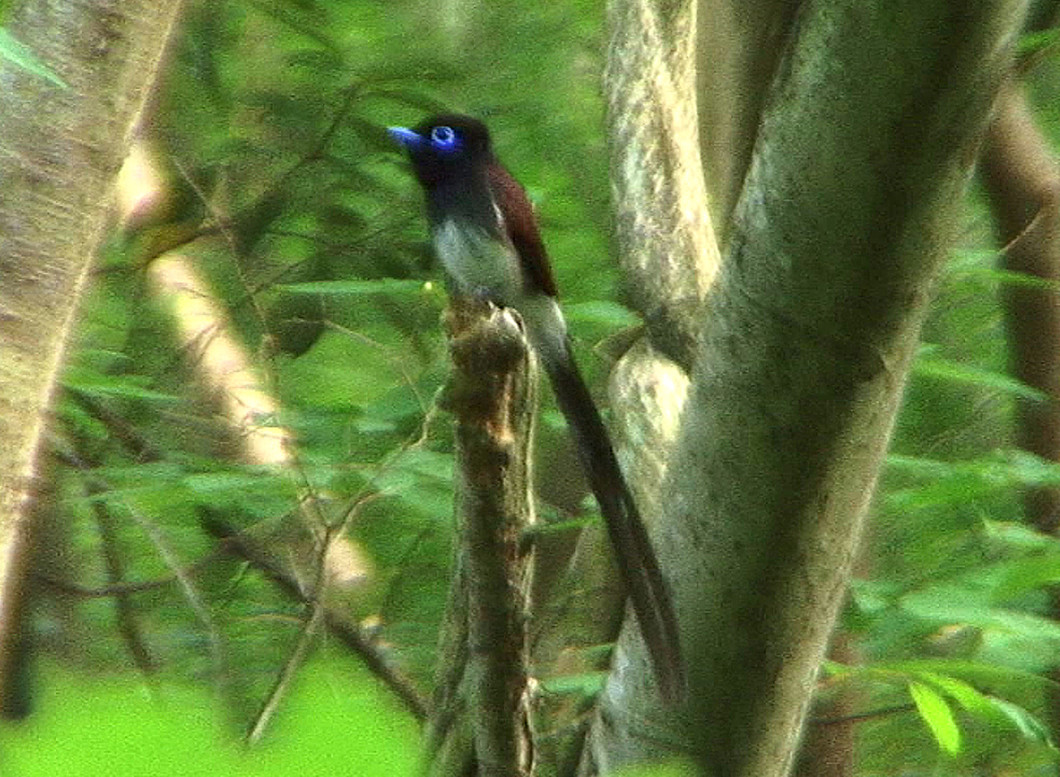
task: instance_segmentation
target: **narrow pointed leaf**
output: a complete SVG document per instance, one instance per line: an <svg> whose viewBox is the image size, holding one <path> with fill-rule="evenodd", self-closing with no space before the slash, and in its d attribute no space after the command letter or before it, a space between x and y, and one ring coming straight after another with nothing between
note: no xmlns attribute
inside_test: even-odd
<svg viewBox="0 0 1060 777"><path fill-rule="evenodd" d="M960 732L952 710L944 697L925 684L917 682L913 682L908 685L910 694L922 719L928 727L941 749L952 755L960 751L961 743Z"/></svg>

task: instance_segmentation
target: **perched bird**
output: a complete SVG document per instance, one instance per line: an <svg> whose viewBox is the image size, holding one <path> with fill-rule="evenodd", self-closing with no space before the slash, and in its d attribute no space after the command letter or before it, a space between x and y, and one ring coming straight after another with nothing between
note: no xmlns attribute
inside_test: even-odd
<svg viewBox="0 0 1060 777"><path fill-rule="evenodd" d="M679 699L685 686L674 609L641 517L618 464L607 431L574 360L564 318L556 300L556 286L532 207L523 189L495 157L486 125L476 119L452 113L431 117L414 128L390 127L389 134L408 151L416 177L426 193L427 212L434 249L456 291L515 309L522 318L528 338L550 378L559 407L566 418L589 483L599 505L662 692L669 699Z"/></svg>

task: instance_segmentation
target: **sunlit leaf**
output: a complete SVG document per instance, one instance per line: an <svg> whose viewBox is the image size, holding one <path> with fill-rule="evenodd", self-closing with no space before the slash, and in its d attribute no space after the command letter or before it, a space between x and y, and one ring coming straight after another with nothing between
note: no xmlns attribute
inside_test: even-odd
<svg viewBox="0 0 1060 777"><path fill-rule="evenodd" d="M923 377L944 380L985 389L993 390L1031 400L1042 401L1048 399L1045 393L1004 374L982 369L977 367L937 357L916 359L913 368L914 374Z"/></svg>
<svg viewBox="0 0 1060 777"><path fill-rule="evenodd" d="M966 709L974 713L982 713L991 708L991 700L969 683L941 673L924 671L915 673L918 681L931 686L953 699Z"/></svg>
<svg viewBox="0 0 1060 777"><path fill-rule="evenodd" d="M908 687L911 696L921 718L928 727L941 749L950 754L956 754L961 749L961 736L952 710L944 697L926 685L918 682L911 682Z"/></svg>

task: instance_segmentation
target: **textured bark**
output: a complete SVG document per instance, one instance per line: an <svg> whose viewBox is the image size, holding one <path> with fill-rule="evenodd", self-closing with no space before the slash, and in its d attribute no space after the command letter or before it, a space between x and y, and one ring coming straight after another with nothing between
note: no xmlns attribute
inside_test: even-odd
<svg viewBox="0 0 1060 777"><path fill-rule="evenodd" d="M703 300L717 270L718 252L709 213L700 157L695 95L695 68L696 4L691 0L613 0L608 5L608 24L611 32L605 77L616 233L621 248L620 256L633 304L644 317L653 346L687 370L691 367L702 320L700 314Z"/></svg>
<svg viewBox="0 0 1060 777"><path fill-rule="evenodd" d="M443 639L435 706L429 726L430 775L474 773L483 777L521 777L531 773L533 758L527 685L529 677L527 627L530 560L524 535L534 520L530 490L530 455L536 393L529 348L520 328L509 312L489 307L485 316L480 303L455 298L449 314L450 350L455 368L448 403L456 418L458 550Z"/></svg>
<svg viewBox="0 0 1060 777"><path fill-rule="evenodd" d="M855 738L857 721L850 716L856 715L858 694L850 688L843 688L828 698L816 700L813 709L813 717L799 749L796 777L855 777ZM828 654L830 660L849 665L859 664L861 658L848 635L839 633L834 638Z"/></svg>
<svg viewBox="0 0 1060 777"><path fill-rule="evenodd" d="M611 407L623 410L613 415L611 427L615 449L635 499L650 530L661 512L664 499L659 487L665 479L671 449L676 438L688 385L688 375L674 362L652 349L645 339L640 341L623 356L612 371L609 396ZM533 657L535 666L555 667L556 674L577 674L606 669L607 657L583 648L615 642L626 610L626 596L613 560L611 544L602 525L582 530L562 589L534 614L535 636ZM546 721L550 735L537 744L538 760L552 770L544 773L570 774L583 746L589 700L576 695L544 695L534 707L540 720ZM635 670L650 676L653 670L646 654L622 658L642 661Z"/></svg>
<svg viewBox="0 0 1060 777"><path fill-rule="evenodd" d="M610 382L616 449L648 529L654 535L661 516L662 484L686 393L687 375L695 359L705 297L718 270L719 254L709 210L701 157L696 99L696 2L692 0L609 0L608 11L609 43L604 81L610 149L611 185L619 256L632 303L647 324L647 339L623 357ZM613 641L613 615L622 615L622 600L610 597L594 599L599 641ZM612 664L626 671L650 673L646 655L617 651ZM587 532L580 543L579 558L587 558L591 551L609 552L596 533ZM664 574L673 559L659 558ZM582 759L582 769L591 768L589 759Z"/></svg>
<svg viewBox="0 0 1060 777"><path fill-rule="evenodd" d="M0 61L0 178L4 182L0 190L0 655L9 651L17 638L18 623L11 616L22 590L24 532L32 509L45 426L82 288L105 223L112 185L128 146L128 139L153 81L180 4L177 0L99 0L74 3L57 0L28 0L17 5L5 20L5 28L67 84L59 87L6 61ZM6 678L0 675L0 696Z"/></svg>
<svg viewBox="0 0 1060 777"><path fill-rule="evenodd" d="M671 573L691 683L690 701L683 717L662 706L637 668L642 645L624 632L589 744L599 770L676 753L693 754L706 774L775 777L789 773L822 655L847 585L864 515L881 465L936 272L1022 18L1024 3L997 1L959 7L943 0L909 0L899 3L836 0L803 7L771 91L734 219L726 260L708 301L709 312L678 441L663 491L669 499L657 536L661 563Z"/></svg>
<svg viewBox="0 0 1060 777"><path fill-rule="evenodd" d="M740 0L702 0L698 7L697 88L704 174L708 191L712 223L722 245L727 242L730 218L744 181L758 129L764 102L778 62L787 44L800 0L761 0L751 3Z"/></svg>

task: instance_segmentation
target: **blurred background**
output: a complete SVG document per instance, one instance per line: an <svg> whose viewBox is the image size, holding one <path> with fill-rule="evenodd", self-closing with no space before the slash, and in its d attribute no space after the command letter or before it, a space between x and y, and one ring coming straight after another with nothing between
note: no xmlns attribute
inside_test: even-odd
<svg viewBox="0 0 1060 777"><path fill-rule="evenodd" d="M536 206L581 363L601 399L609 367L638 318L626 308L611 237L601 77L605 53L604 3L229 0L190 3L122 181L122 206L93 276L53 433L46 500L42 500L20 686L0 727L0 773L16 775L302 774L410 775L418 768L419 716L429 696L452 559L452 437L449 417L436 405L449 369L441 318L446 296L429 252L420 190L384 130L445 109L475 114L489 122L499 156L525 185ZM1017 402L1040 401L1042 394L1011 377L1001 296L1013 287L1056 288L997 268L996 227L978 187L969 198L960 245L945 268L876 504L860 570L842 624L842 648L821 679L821 699L843 695L856 719L857 774L1044 774L1057 760L1043 717L1060 639L1050 592L1060 577L1060 549L1023 520L1026 494L1060 486L1058 466L1017 450L1013 429ZM558 413L547 396L536 440L539 517L573 531L597 520ZM1060 131L1055 57L1046 57L1029 78L1036 119L1054 147ZM847 724L843 715L810 726Z"/></svg>

